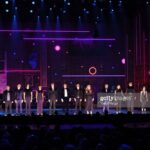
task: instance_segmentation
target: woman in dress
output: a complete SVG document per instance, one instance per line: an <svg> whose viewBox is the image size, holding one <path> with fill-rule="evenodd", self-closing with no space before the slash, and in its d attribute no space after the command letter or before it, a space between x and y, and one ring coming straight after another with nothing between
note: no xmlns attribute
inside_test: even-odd
<svg viewBox="0 0 150 150"><path fill-rule="evenodd" d="M146 105L148 101L148 93L146 89L146 86L143 86L141 91L140 94L141 110L142 113L146 113Z"/></svg>
<svg viewBox="0 0 150 150"><path fill-rule="evenodd" d="M36 95L37 109L37 115L43 115L43 107L44 97L44 93L42 89L42 86L38 86L38 90L36 91Z"/></svg>

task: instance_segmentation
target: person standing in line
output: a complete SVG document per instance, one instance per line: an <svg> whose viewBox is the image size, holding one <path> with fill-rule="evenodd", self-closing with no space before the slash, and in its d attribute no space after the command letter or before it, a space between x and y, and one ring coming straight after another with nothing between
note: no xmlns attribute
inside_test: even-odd
<svg viewBox="0 0 150 150"><path fill-rule="evenodd" d="M65 103L65 109L66 113L69 113L69 102L71 102L70 94L71 96L70 91L68 87L67 83L65 83L64 82L62 91L61 96L61 102Z"/></svg>
<svg viewBox="0 0 150 150"><path fill-rule="evenodd" d="M83 97L83 92L81 88L79 83L77 83L76 86L74 93L75 109L75 114L79 112L80 110L81 112L81 105Z"/></svg>
<svg viewBox="0 0 150 150"><path fill-rule="evenodd" d="M103 113L107 112L108 114L109 110L109 106L110 94L109 96L110 92L109 84L106 83L103 88L102 91L103 97L104 95L103 108Z"/></svg>
<svg viewBox="0 0 150 150"><path fill-rule="evenodd" d="M42 89L42 86L40 85L39 84L38 89L36 92L36 96L37 108L37 115L43 115L43 109L44 97L44 93Z"/></svg>
<svg viewBox="0 0 150 150"><path fill-rule="evenodd" d="M30 84L27 84L25 89L24 92L24 99L25 103L26 115L31 115L31 105L33 97L33 95L32 91L30 87Z"/></svg>
<svg viewBox="0 0 150 150"><path fill-rule="evenodd" d="M22 86L23 85L19 84L17 85L17 89L15 93L15 97L16 109L16 114L22 114L22 109L23 97L23 93Z"/></svg>
<svg viewBox="0 0 150 150"><path fill-rule="evenodd" d="M132 113L133 115L134 111L134 99L137 97L134 96L135 90L132 82L129 82L128 85L126 92L127 94L127 111Z"/></svg>
<svg viewBox="0 0 150 150"><path fill-rule="evenodd" d="M6 89L3 93L3 101L5 104L5 115L10 114L12 114L12 107L13 97L12 93L13 93L11 90L9 84L8 86L7 84ZM9 113L8 111L9 108Z"/></svg>
<svg viewBox="0 0 150 150"><path fill-rule="evenodd" d="M51 85L48 91L48 95L49 109L49 115L51 115L55 113L56 105L57 100L58 102L58 97L57 90L55 86L55 83L51 83Z"/></svg>
<svg viewBox="0 0 150 150"><path fill-rule="evenodd" d="M142 113L146 113L146 105L148 101L148 93L146 87L147 86L143 86L141 91L140 94L141 110Z"/></svg>
<svg viewBox="0 0 150 150"><path fill-rule="evenodd" d="M121 113L121 108L122 102L124 97L123 92L121 88L121 85L117 85L115 92L115 100L117 104L116 105L116 114Z"/></svg>
<svg viewBox="0 0 150 150"><path fill-rule="evenodd" d="M89 84L88 84L85 89L85 100L86 104L85 108L86 114L91 114L92 116L93 113L93 109L94 95L92 88L93 87Z"/></svg>

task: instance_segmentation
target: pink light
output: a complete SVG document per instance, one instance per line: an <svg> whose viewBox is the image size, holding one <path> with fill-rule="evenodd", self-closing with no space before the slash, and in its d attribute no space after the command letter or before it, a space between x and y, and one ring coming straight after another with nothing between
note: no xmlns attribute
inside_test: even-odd
<svg viewBox="0 0 150 150"><path fill-rule="evenodd" d="M96 67L93 66L89 68L89 73L90 75L94 75L98 72L97 71Z"/></svg>
<svg viewBox="0 0 150 150"><path fill-rule="evenodd" d="M57 44L54 48L56 52L57 50L57 52L61 50L61 47L58 45Z"/></svg>
<svg viewBox="0 0 150 150"><path fill-rule="evenodd" d="M126 59L124 57L121 61L122 64L126 64Z"/></svg>
<svg viewBox="0 0 150 150"><path fill-rule="evenodd" d="M148 75L150 75L150 69L148 72Z"/></svg>

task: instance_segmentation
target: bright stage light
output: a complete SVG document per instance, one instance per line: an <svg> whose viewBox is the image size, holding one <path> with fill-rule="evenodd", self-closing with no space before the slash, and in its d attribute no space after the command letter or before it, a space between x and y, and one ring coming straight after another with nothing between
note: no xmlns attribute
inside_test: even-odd
<svg viewBox="0 0 150 150"><path fill-rule="evenodd" d="M35 5L35 1L32 1L32 5Z"/></svg>
<svg viewBox="0 0 150 150"><path fill-rule="evenodd" d="M56 45L54 48L56 52L57 50L57 52L61 50L61 49L60 45Z"/></svg>
<svg viewBox="0 0 150 150"><path fill-rule="evenodd" d="M126 59L124 57L121 61L122 64L125 64L126 63Z"/></svg>
<svg viewBox="0 0 150 150"><path fill-rule="evenodd" d="M33 10L30 10L30 13L33 13Z"/></svg>
<svg viewBox="0 0 150 150"><path fill-rule="evenodd" d="M7 9L4 11L8 13L9 11L9 9Z"/></svg>
<svg viewBox="0 0 150 150"><path fill-rule="evenodd" d="M5 1L5 4L9 4L9 1Z"/></svg>

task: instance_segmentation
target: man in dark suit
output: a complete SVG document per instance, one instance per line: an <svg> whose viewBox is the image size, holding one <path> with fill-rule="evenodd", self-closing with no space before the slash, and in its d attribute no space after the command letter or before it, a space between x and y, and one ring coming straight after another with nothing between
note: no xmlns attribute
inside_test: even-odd
<svg viewBox="0 0 150 150"><path fill-rule="evenodd" d="M9 110L9 114L12 114L12 107L13 97L12 93L13 93L11 90L9 84L8 86L7 84L6 89L3 93L3 100L5 104L5 113L7 116L8 112L8 108Z"/></svg>
<svg viewBox="0 0 150 150"><path fill-rule="evenodd" d="M56 101L57 103L58 97L57 90L54 83L51 83L50 89L48 91L48 95L49 109L49 115L53 114L54 112L55 114L56 105Z"/></svg>
<svg viewBox="0 0 150 150"><path fill-rule="evenodd" d="M77 83L76 86L74 93L75 109L75 113L78 113L76 112L81 111L81 105L83 97L83 91L82 91L79 83Z"/></svg>
<svg viewBox="0 0 150 150"><path fill-rule="evenodd" d="M61 96L61 102L64 102L66 106L66 113L69 113L69 102L71 102L71 100L70 96L71 96L69 88L68 90L68 85L65 83L64 82L62 91Z"/></svg>
<svg viewBox="0 0 150 150"><path fill-rule="evenodd" d="M109 105L110 95L110 91L109 84L106 83L103 88L102 91L103 97L104 95L103 108L103 112L106 113L107 112L108 114L109 110Z"/></svg>

